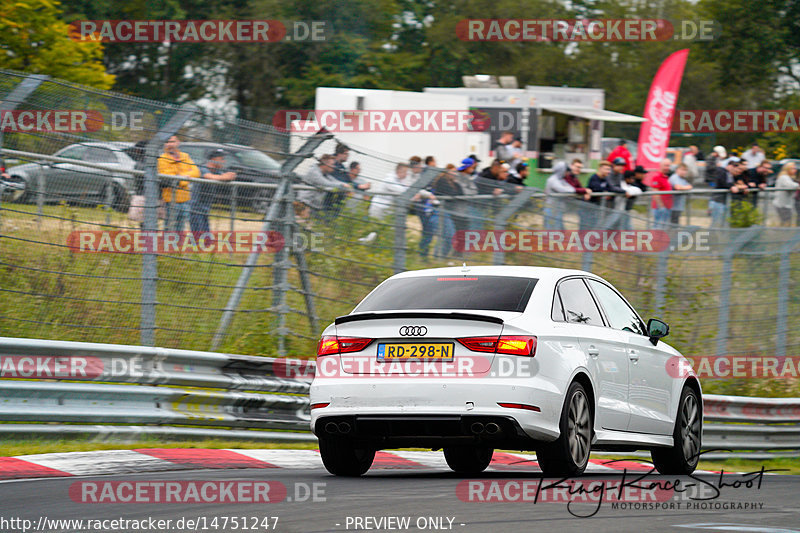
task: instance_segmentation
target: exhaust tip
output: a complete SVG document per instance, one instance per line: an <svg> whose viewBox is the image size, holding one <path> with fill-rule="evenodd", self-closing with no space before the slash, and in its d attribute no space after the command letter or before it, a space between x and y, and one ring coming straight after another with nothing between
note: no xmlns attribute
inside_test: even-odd
<svg viewBox="0 0 800 533"><path fill-rule="evenodd" d="M494 423L487 423L485 427L487 433L493 435L499 432L500 428L498 424Z"/></svg>
<svg viewBox="0 0 800 533"><path fill-rule="evenodd" d="M333 434L338 433L339 429L337 425L333 422L330 422L325 425L325 431L328 433Z"/></svg>
<svg viewBox="0 0 800 533"><path fill-rule="evenodd" d="M351 427L349 423L345 422L340 422L338 425L338 431L344 434L346 434L350 432L351 431Z"/></svg>
<svg viewBox="0 0 800 533"><path fill-rule="evenodd" d="M470 429L473 434L480 434L484 432L485 428L483 424L479 422L476 422L472 424Z"/></svg>

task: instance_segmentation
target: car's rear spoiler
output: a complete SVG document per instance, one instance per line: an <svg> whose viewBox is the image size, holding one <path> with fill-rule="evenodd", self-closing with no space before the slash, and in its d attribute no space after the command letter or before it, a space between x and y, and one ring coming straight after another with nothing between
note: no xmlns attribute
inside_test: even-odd
<svg viewBox="0 0 800 533"><path fill-rule="evenodd" d="M335 325L351 322L381 319L386 319L407 318L411 319L418 318L445 318L461 320L467 320L487 322L500 324L504 323L503 319L495 316L456 312L436 312L432 311L424 312L410 312L396 311L398 312L374 313L362 313L340 316L335 319Z"/></svg>

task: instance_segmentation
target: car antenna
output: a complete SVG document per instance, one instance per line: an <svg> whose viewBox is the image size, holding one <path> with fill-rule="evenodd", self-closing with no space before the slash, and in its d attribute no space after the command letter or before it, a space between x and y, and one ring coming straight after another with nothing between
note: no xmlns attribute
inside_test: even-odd
<svg viewBox="0 0 800 533"><path fill-rule="evenodd" d="M463 262L462 272L468 272L470 270L466 263L467 262Z"/></svg>

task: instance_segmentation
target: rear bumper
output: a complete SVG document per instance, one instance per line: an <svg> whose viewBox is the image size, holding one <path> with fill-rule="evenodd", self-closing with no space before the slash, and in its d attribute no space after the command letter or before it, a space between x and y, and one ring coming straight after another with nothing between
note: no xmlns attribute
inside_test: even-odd
<svg viewBox="0 0 800 533"><path fill-rule="evenodd" d="M311 429L319 437L334 437L337 433L325 430L327 423L350 423L350 432L337 432L339 436L368 440L388 446L439 446L460 442L465 443L485 441L517 449L532 449L532 443L555 440L559 435L558 422L564 395L557 385L536 377L521 379L446 379L416 379L390 378L370 379L366 377L355 379L315 379L310 392L311 404L329 404L311 410ZM502 430L493 433L472 431L474 423L495 424ZM536 407L540 411L503 407L499 403L523 404Z"/></svg>
<svg viewBox="0 0 800 533"><path fill-rule="evenodd" d="M511 416L457 415L421 415L417 416L405 415L340 415L318 417L313 428L315 434L320 437L348 438L378 448L415 447L438 447L458 445L485 445L497 448L534 449L535 441L525 434L517 421Z"/></svg>

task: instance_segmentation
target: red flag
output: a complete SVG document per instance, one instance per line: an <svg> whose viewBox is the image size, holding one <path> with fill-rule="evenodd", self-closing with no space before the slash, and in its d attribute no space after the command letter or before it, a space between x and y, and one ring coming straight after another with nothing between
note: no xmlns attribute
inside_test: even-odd
<svg viewBox="0 0 800 533"><path fill-rule="evenodd" d="M636 165L641 165L647 169L657 168L659 163L665 156L669 141L672 121L684 69L688 57L689 49L684 49L671 54L662 64L654 78L650 89L643 117L647 120L641 124Z"/></svg>

